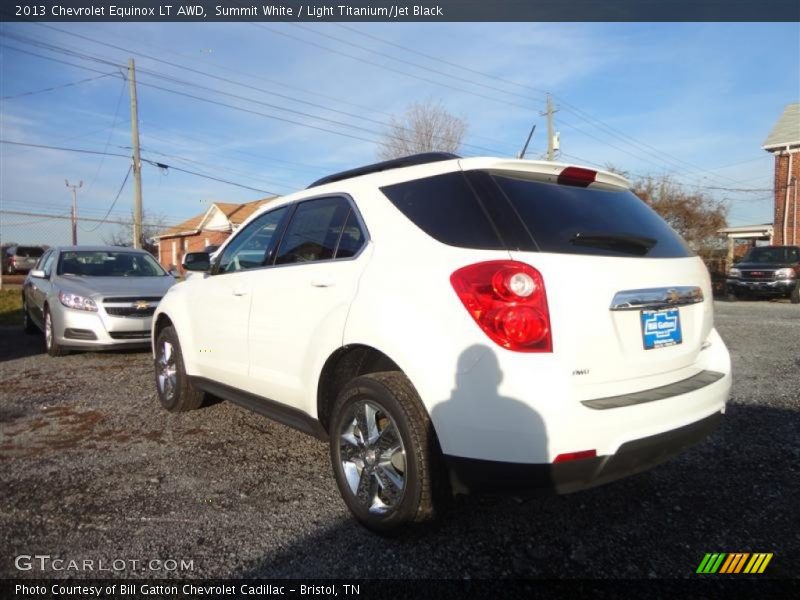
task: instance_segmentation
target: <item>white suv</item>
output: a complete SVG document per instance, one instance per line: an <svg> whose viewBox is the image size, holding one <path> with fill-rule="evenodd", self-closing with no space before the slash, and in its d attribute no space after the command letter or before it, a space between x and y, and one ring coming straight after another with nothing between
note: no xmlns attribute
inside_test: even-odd
<svg viewBox="0 0 800 600"><path fill-rule="evenodd" d="M635 196L619 175L555 163L491 158L467 158L435 153L380 163L324 178L303 191L269 202L229 239L211 260L203 252L188 255L187 269L208 272L171 288L155 314L153 331L156 383L162 405L173 412L199 408L207 391L328 441L336 480L348 508L367 527L384 533L431 517L447 495L481 489L520 490L536 486L565 493L603 483L653 466L705 437L719 421L732 385L729 353L714 327L710 279L704 264L657 214Z"/></svg>

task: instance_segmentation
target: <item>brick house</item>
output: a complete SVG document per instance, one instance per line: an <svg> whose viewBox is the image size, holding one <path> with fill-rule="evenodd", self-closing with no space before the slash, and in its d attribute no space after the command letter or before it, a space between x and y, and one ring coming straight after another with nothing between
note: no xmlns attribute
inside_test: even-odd
<svg viewBox="0 0 800 600"><path fill-rule="evenodd" d="M800 185L800 103L788 105L761 147L774 155L775 164L774 171L774 230L772 243L776 245L800 245L800 206L798 206L798 185Z"/></svg>
<svg viewBox="0 0 800 600"><path fill-rule="evenodd" d="M234 231L261 206L274 198L266 198L242 204L216 202L210 205L206 211L164 231L155 237L158 244L158 259L161 265L168 269L174 266L180 267L184 255L188 252L202 251L206 246L222 244L230 235Z"/></svg>

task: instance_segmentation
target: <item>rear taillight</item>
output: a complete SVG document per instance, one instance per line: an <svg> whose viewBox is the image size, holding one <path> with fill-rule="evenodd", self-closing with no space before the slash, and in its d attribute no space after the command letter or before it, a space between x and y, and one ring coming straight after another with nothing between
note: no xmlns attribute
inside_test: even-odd
<svg viewBox="0 0 800 600"><path fill-rule="evenodd" d="M461 268L451 275L451 284L467 310L484 332L497 344L510 350L524 352L552 352L552 340L549 313L544 282L538 270L521 262L505 260L478 263Z"/></svg>
<svg viewBox="0 0 800 600"><path fill-rule="evenodd" d="M597 172L593 170L577 167L566 167L558 176L557 183L565 185L570 185L580 187L586 187L595 181Z"/></svg>

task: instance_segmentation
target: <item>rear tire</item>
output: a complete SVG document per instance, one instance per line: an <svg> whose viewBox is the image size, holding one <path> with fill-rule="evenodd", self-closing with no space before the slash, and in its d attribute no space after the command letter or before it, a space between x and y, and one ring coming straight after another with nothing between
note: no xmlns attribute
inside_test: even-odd
<svg viewBox="0 0 800 600"><path fill-rule="evenodd" d="M55 326L54 326L49 307L45 307L44 312L44 330L45 344L48 355L52 357L60 357L69 354L69 350L61 346L55 339Z"/></svg>
<svg viewBox="0 0 800 600"><path fill-rule="evenodd" d="M185 412L199 408L203 404L204 393L193 386L190 382L185 370L180 344L175 329L171 326L166 326L159 334L156 342L154 364L156 386L160 402L164 408L171 412Z"/></svg>
<svg viewBox="0 0 800 600"><path fill-rule="evenodd" d="M336 481L344 501L351 512L366 528L383 535L397 534L412 524L433 520L445 500L447 486L442 465L441 452L430 420L411 382L401 372L382 372L356 377L343 387L333 407L330 428L330 453Z"/></svg>
<svg viewBox="0 0 800 600"><path fill-rule="evenodd" d="M790 295L790 300L792 304L800 304L800 281L798 281Z"/></svg>

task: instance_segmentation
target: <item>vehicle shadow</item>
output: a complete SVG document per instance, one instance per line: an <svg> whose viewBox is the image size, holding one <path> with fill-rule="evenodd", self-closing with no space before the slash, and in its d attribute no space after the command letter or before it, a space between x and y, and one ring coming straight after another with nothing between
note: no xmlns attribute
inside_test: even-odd
<svg viewBox="0 0 800 600"><path fill-rule="evenodd" d="M26 334L22 329L21 325L4 325L0 327L0 362L8 361L16 359L45 353L45 348L42 334L34 335Z"/></svg>
<svg viewBox="0 0 800 600"><path fill-rule="evenodd" d="M692 578L706 552L772 552L775 556L769 566L770 577L796 577L800 564L797 551L800 541L795 522L800 483L796 468L796 442L800 437L800 412L735 403L730 404L722 425L708 439L669 462L632 477L575 494L537 498L523 502L512 497L477 495L457 498L449 512L434 526L419 528L397 538L382 538L362 528L344 509L316 532L267 554L235 576L289 578L565 578Z"/></svg>

